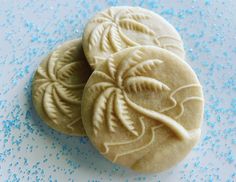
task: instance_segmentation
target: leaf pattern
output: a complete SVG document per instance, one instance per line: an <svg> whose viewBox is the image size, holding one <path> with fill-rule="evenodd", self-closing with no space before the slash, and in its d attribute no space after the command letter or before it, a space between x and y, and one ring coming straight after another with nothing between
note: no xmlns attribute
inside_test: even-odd
<svg viewBox="0 0 236 182"><path fill-rule="evenodd" d="M156 91L154 92L165 90L167 91L171 89L165 84L156 79L142 76L136 76L134 77L129 77L125 82L125 87L126 87L128 91L132 91L136 93L142 91Z"/></svg>
<svg viewBox="0 0 236 182"><path fill-rule="evenodd" d="M143 33L148 34L154 36L155 34L155 32L145 25L138 22L134 20L130 19L123 19L119 21L119 23L120 27L121 27L128 30L132 30L134 31Z"/></svg>
<svg viewBox="0 0 236 182"><path fill-rule="evenodd" d="M112 83L102 82L97 83L95 84L90 87L89 87L88 91L91 92L99 92L111 87L114 86Z"/></svg>
<svg viewBox="0 0 236 182"><path fill-rule="evenodd" d="M136 136L138 136L138 132L136 130L134 126L134 123L129 116L128 108L125 101L124 100L123 96L119 93L116 92L116 97L115 112L117 116L125 128L129 131Z"/></svg>
<svg viewBox="0 0 236 182"><path fill-rule="evenodd" d="M120 20L121 19L127 19L127 18L129 19L133 19L137 21L139 20L148 19L151 17L142 13L128 13L127 15L121 16Z"/></svg>
<svg viewBox="0 0 236 182"><path fill-rule="evenodd" d="M74 40L59 46L48 56L38 68L35 75L33 83L33 98L35 103L41 105L39 113L45 114L41 116L43 117L47 116L46 121L54 125L53 128L63 128L62 131L69 134L76 134L74 135L82 134L80 130L77 125L71 126L72 122L77 122L77 117L81 115L74 111L73 107L77 107L80 108L82 94L85 83L82 83L81 79L77 79L77 74L84 65L81 59L85 59L81 53L82 46L79 40Z"/></svg>
<svg viewBox="0 0 236 182"><path fill-rule="evenodd" d="M93 74L94 77L101 78L108 82L114 83L114 81L111 77L110 79L110 76L105 73L101 71L94 71Z"/></svg>
<svg viewBox="0 0 236 182"><path fill-rule="evenodd" d="M38 97L38 95L42 95L45 90L45 88L51 83L46 82L46 83L41 84L37 89L35 92L35 95L33 96Z"/></svg>
<svg viewBox="0 0 236 182"><path fill-rule="evenodd" d="M92 20L93 23L102 23L106 21L110 21L109 18L105 17L98 17Z"/></svg>
<svg viewBox="0 0 236 182"><path fill-rule="evenodd" d="M100 13L101 17L109 19L108 20L109 22L111 18L112 20L112 18L107 12L105 13L106 12L102 12Z"/></svg>
<svg viewBox="0 0 236 182"><path fill-rule="evenodd" d="M119 27L117 28L120 36L123 42L124 42L129 46L137 46L140 45L136 42L132 40L126 35L122 32L120 28Z"/></svg>
<svg viewBox="0 0 236 182"><path fill-rule="evenodd" d="M143 52L139 50L135 50L135 52L134 50L128 60L129 61L123 61L120 65L119 63L118 70L116 76L117 81L119 86L122 86L123 80L123 76L127 70L128 70L132 67L134 66L142 60L143 60Z"/></svg>
<svg viewBox="0 0 236 182"><path fill-rule="evenodd" d="M56 63L55 70L58 70L70 63L74 61L76 61L78 60L75 60L74 55L76 55L77 51L78 51L76 46L73 46L69 48L63 53L62 57L60 57L60 61L57 61Z"/></svg>
<svg viewBox="0 0 236 182"><path fill-rule="evenodd" d="M81 99L78 95L79 91L78 93L78 90L74 91L63 86L58 84L57 83L55 88L58 95L64 100L70 103L75 104L79 104L81 103Z"/></svg>
<svg viewBox="0 0 236 182"><path fill-rule="evenodd" d="M38 74L44 78L48 78L48 76L45 70L42 70L44 69L40 66L39 66L36 72Z"/></svg>
<svg viewBox="0 0 236 182"><path fill-rule="evenodd" d="M96 100L94 105L94 109L93 113L94 113L92 121L94 126L94 134L97 135L99 128L100 130L100 126L104 121L105 109L106 107L107 99L110 95L114 89L115 88L110 88L102 92L98 98Z"/></svg>
<svg viewBox="0 0 236 182"><path fill-rule="evenodd" d="M116 114L115 116L114 107L114 102L115 94L113 93L110 97L107 103L106 118L108 123L108 127L109 131L114 132L115 132L115 128L117 127L118 120Z"/></svg>
<svg viewBox="0 0 236 182"><path fill-rule="evenodd" d="M57 71L57 77L62 80L64 81L70 78L71 78L71 77L75 72L76 74L78 70L79 71L80 66L79 62L72 62L68 64L63 67Z"/></svg>
<svg viewBox="0 0 236 182"><path fill-rule="evenodd" d="M109 24L110 23L105 23L98 25L91 33L89 39L89 50L91 50L94 45L99 41L101 36L102 36L103 32L105 29Z"/></svg>
<svg viewBox="0 0 236 182"><path fill-rule="evenodd" d="M112 46L115 51L116 52L122 49L121 42L121 40L119 36L117 28L116 28L112 26L110 30L110 34L109 35L110 41Z"/></svg>
<svg viewBox="0 0 236 182"><path fill-rule="evenodd" d="M143 61L145 56L144 55L143 51L139 50L134 50L131 55L130 62L132 61L133 62L139 62Z"/></svg>
<svg viewBox="0 0 236 182"><path fill-rule="evenodd" d="M59 53L57 50L55 51L51 54L50 59L48 62L48 74L50 78L51 79L55 81L56 80L55 69L56 62L58 61Z"/></svg>
<svg viewBox="0 0 236 182"><path fill-rule="evenodd" d="M53 89L53 85L51 85L47 87L45 91L43 99L43 103L44 109L47 115L54 123L58 124L57 117L57 110L55 106L53 97L52 96Z"/></svg>
<svg viewBox="0 0 236 182"><path fill-rule="evenodd" d="M48 79L43 79L45 78L41 79L38 79L34 81L35 85L36 83L39 84L43 84L48 82Z"/></svg>
<svg viewBox="0 0 236 182"><path fill-rule="evenodd" d="M144 73L148 73L152 70L156 68L159 64L163 63L164 62L158 59L150 59L152 60L147 60L143 62L139 63L130 69L128 71L125 75L124 77L135 76L140 75Z"/></svg>
<svg viewBox="0 0 236 182"><path fill-rule="evenodd" d="M110 26L107 26L104 31L102 35L100 43L101 45L101 50L105 51L109 51L110 49L110 45L108 37L109 33L109 32L111 28Z"/></svg>
<svg viewBox="0 0 236 182"><path fill-rule="evenodd" d="M116 68L113 62L113 59L111 58L107 60L107 62L109 73L112 79L114 79L115 78Z"/></svg>
<svg viewBox="0 0 236 182"><path fill-rule="evenodd" d="M55 103L55 104L59 109L62 113L66 115L70 118L72 117L72 111L71 109L66 102L65 102L58 96L56 91L55 90L54 88L53 91L52 95L54 99Z"/></svg>
<svg viewBox="0 0 236 182"><path fill-rule="evenodd" d="M109 9L108 10L108 14L110 17L114 17L114 15L112 7Z"/></svg>

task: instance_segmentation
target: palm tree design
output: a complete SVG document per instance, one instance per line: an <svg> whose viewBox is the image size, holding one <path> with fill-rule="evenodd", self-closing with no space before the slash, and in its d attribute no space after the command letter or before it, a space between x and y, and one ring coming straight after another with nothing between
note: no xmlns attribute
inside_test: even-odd
<svg viewBox="0 0 236 182"><path fill-rule="evenodd" d="M47 61L46 70L40 66L37 70L36 74L40 75L40 79L35 80L35 83L41 85L37 89L34 96L43 95L43 108L48 117L57 125L62 123L58 123L59 118L58 113L63 113L67 117L68 117L71 122L66 126L72 130L73 130L72 125L80 120L80 118L74 118L71 108L72 104L80 105L81 101L81 95L78 89L81 90L84 88L85 83L79 84L77 79L71 79L78 71L81 66L79 62L75 57L77 53L77 47L71 47L65 51L63 56L59 55L62 54L56 49L50 56Z"/></svg>
<svg viewBox="0 0 236 182"><path fill-rule="evenodd" d="M122 60L117 66L113 63L112 56L106 62L109 73L109 75L101 71L96 71L92 74L101 78L105 81L98 82L92 85L87 90L93 92L100 92L100 93L95 102L94 106L92 122L93 122L93 131L95 135L97 135L101 126L104 122L104 117L107 123L108 129L111 133L116 131L117 123L120 122L124 128L134 135L139 136L140 135L137 130L134 126L134 122L129 115L128 108L130 108L144 116L148 118L156 120L160 122L164 125L171 129L180 139L187 139L189 135L185 128L170 117L166 115L156 111L145 108L139 105L134 102L128 97L127 93L131 92L136 93L146 91L160 92L161 91L170 91L171 89L169 86L154 78L146 76L142 76L144 73L152 71L159 65L163 63L163 61L156 59L149 59L145 60L143 52L140 50L135 50L128 59Z"/></svg>
<svg viewBox="0 0 236 182"><path fill-rule="evenodd" d="M149 16L142 13L137 13L133 11L131 10L133 9L127 9L126 11L122 10L115 14L114 13L112 8L110 8L107 13L104 12L100 14L100 16L94 19L93 20L92 22L100 23L91 33L89 37L89 49L91 50L93 46L95 46L98 41L100 40L100 47L102 51L107 51L111 50L114 52L116 52L122 49L122 43L126 45L126 47L131 46L139 45L138 43L132 40L126 35L122 32L122 29L130 30L131 31L143 33L151 36L155 36L155 32L147 26L139 22L139 20L145 19L149 19Z"/></svg>
<svg viewBox="0 0 236 182"><path fill-rule="evenodd" d="M89 50L92 50L95 45L99 42L100 50L107 52L111 52L113 53L119 51L124 48L139 45L139 43L133 40L126 35L122 30L123 29L138 33L142 33L147 35L153 37L153 44L159 47L166 49L170 47L177 49L182 52L183 50L181 49L182 43L179 39L167 35L157 36L154 30L153 30L146 25L140 22L142 20L146 20L150 18L150 16L141 12L138 13L131 8L129 8L125 11L126 10L121 10L115 13L113 9L111 8L104 12L100 13L98 17L91 21L95 23L99 23L99 25L90 33L88 43L89 41ZM170 39L176 42L175 44L169 43L167 44L162 42L169 39Z"/></svg>

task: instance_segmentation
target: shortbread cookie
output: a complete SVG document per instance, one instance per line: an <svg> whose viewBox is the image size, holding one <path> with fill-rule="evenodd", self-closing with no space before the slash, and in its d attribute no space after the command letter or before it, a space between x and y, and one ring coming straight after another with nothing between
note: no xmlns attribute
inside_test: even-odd
<svg viewBox="0 0 236 182"><path fill-rule="evenodd" d="M109 57L107 61L102 62L94 71L86 84L82 100L82 118L85 130L92 142L105 157L114 162L131 168L136 171L145 172L158 172L169 168L177 163L185 157L200 138L201 129L200 129L203 116L203 95L201 86L195 74L189 65L169 51L153 46L138 46L125 49Z"/></svg>
<svg viewBox="0 0 236 182"><path fill-rule="evenodd" d="M112 54L121 50L125 48L140 45L152 45L160 47L168 50L179 56L180 58L184 59L185 55L185 52L183 47L183 43L179 35L173 26L160 16L149 10L138 7L125 7L112 7L106 10L95 15L87 24L84 32L83 39L83 48L87 59L89 63L93 68L99 63L108 57Z"/></svg>
<svg viewBox="0 0 236 182"><path fill-rule="evenodd" d="M90 67L87 62L83 53L81 39L80 39L67 42L59 46L46 58L42 62L39 66L35 74L33 82L32 92L33 102L37 112L44 121L51 127L56 130L66 134L73 135L85 135L85 131L82 124L80 111L81 107L81 99L83 91L84 86L87 80L91 73Z"/></svg>

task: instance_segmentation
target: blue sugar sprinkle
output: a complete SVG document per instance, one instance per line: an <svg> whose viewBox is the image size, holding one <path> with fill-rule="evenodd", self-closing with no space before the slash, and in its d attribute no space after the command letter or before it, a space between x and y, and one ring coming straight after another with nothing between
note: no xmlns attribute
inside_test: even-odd
<svg viewBox="0 0 236 182"><path fill-rule="evenodd" d="M168 9L161 11L162 12L159 14L164 15L174 16L175 14L175 13L174 9Z"/></svg>
<svg viewBox="0 0 236 182"><path fill-rule="evenodd" d="M211 1L212 0L204 0L205 4L206 5L210 5Z"/></svg>
<svg viewBox="0 0 236 182"><path fill-rule="evenodd" d="M80 137L80 142L81 144L85 144L88 143L88 137Z"/></svg>

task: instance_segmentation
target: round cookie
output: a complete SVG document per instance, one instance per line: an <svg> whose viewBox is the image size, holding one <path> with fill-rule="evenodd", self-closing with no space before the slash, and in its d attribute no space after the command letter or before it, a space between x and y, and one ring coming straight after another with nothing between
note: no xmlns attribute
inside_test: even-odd
<svg viewBox="0 0 236 182"><path fill-rule="evenodd" d="M84 91L82 99L82 119L84 127L88 136L97 149L107 158L112 161L140 172L159 172L171 167L183 159L189 153L200 137L201 129L200 129L203 116L203 95L201 86L194 72L188 64L170 52L154 46L138 46L125 49L110 56L107 61L102 62L94 71L87 82Z"/></svg>
<svg viewBox="0 0 236 182"><path fill-rule="evenodd" d="M137 7L120 6L122 7L111 7L95 15L86 25L83 37L83 48L87 59L92 68L95 68L97 64L98 64L112 54L121 50L125 48L140 45L152 45L160 47L169 50L183 59L185 58L185 52L183 47L183 43L180 36L173 26L160 16L149 10Z"/></svg>
<svg viewBox="0 0 236 182"><path fill-rule="evenodd" d="M80 111L81 107L81 99L83 91L84 86L87 80L91 73L90 67L87 62L82 49L82 43L81 39L77 39L65 43L57 47L50 55L45 58L39 66L34 76L32 87L32 92L33 102L37 112L42 119L52 128L56 130L65 134L74 135L85 135L85 131L82 124Z"/></svg>

